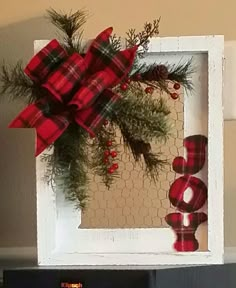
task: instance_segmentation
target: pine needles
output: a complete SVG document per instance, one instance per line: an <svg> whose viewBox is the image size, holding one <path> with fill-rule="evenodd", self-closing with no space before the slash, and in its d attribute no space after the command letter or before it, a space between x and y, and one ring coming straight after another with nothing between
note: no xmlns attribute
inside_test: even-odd
<svg viewBox="0 0 236 288"><path fill-rule="evenodd" d="M59 13L55 10L51 9L47 10L49 21L63 33L63 41L67 47L69 53L76 51L78 52L82 52L83 48L81 43L82 41L83 31L83 27L86 22L87 18L87 12L83 10L79 10L73 13L72 12L68 13Z"/></svg>
<svg viewBox="0 0 236 288"><path fill-rule="evenodd" d="M138 96L131 96L121 100L114 113L113 120L121 129L126 131L132 135L133 139L146 141L147 143L156 139L162 140L165 139L167 134L170 129L168 122L167 117L166 117L169 113L167 106L165 104L163 99L161 98L153 100L151 97L142 97Z"/></svg>
<svg viewBox="0 0 236 288"><path fill-rule="evenodd" d="M132 47L135 45L139 46L138 55L139 57L143 57L147 51L148 49L148 45L150 41L150 38L159 35L159 29L160 17L159 19L155 19L152 23L145 23L144 26L143 30L140 32L136 32L136 30L134 29L129 29L129 31L125 34L127 35L125 41L126 39L126 46L128 47Z"/></svg>
<svg viewBox="0 0 236 288"><path fill-rule="evenodd" d="M17 100L22 100L27 103L30 103L36 99L36 94L32 93L35 87L33 83L25 74L22 67L22 63L20 60L14 67L8 66L5 64L1 65L0 80L1 84L0 93L1 96L8 95L10 101Z"/></svg>
<svg viewBox="0 0 236 288"><path fill-rule="evenodd" d="M109 169L112 165L113 160L111 157L104 155L107 153L105 152L110 152L110 147L107 146L108 141L112 143L112 149L117 150L118 146L115 141L116 133L114 128L113 125L109 124L109 127L105 126L102 127L93 140L93 142L91 146L92 150L92 163L91 167L93 172L101 177L102 181L109 190L112 184L113 184L114 178L118 176L119 175L116 170L112 173L109 173Z"/></svg>
<svg viewBox="0 0 236 288"><path fill-rule="evenodd" d="M169 72L168 78L170 81L174 81L179 83L187 90L192 91L193 89L193 84L191 80L192 75L195 71L195 70L192 64L192 60L190 60L184 64L180 63L176 65L169 66L168 70Z"/></svg>
<svg viewBox="0 0 236 288"><path fill-rule="evenodd" d="M141 33L131 28L127 33L126 40L127 48L137 44L139 48L129 79L128 89L124 91L118 86L112 90L121 95L121 99L118 103L109 120L109 126L103 126L92 141L85 130L73 121L62 135L51 147L49 153L45 154L40 158L48 165L45 177L47 182L55 189L59 188L63 190L68 199L75 202L77 207L84 209L88 198L89 171L101 177L103 183L109 188L112 184L115 177L119 177L118 171L108 172L113 160L104 157L108 141L112 142L112 149L119 150L119 147L115 141L117 131L121 132L124 145L132 154L136 162L144 163L146 173L152 180L157 181L159 173L167 163L160 153L152 150L151 143L156 142L164 144L167 139L171 130L168 116L170 112L167 103L160 95L157 99L146 93L143 87L148 85L159 91L165 90L169 95L168 81L179 82L187 91L192 89L191 75L193 71L191 61L183 64L174 65L162 64L140 64L139 60L144 56L147 51L150 38L159 34L159 18L151 23L146 23ZM44 91L39 85L32 82L25 74L20 61L13 67L2 65L0 73L0 79L2 83L0 94L9 96L9 100L23 100L28 103L32 103L45 97ZM49 21L58 28L63 34L62 42L68 53L80 53L84 52L82 45L83 27L87 19L87 12L79 10L74 13L59 13L51 8L48 13ZM121 38L113 34L107 47L107 52L112 54L122 49ZM46 117L50 117L53 112L50 108Z"/></svg>
<svg viewBox="0 0 236 288"><path fill-rule="evenodd" d="M43 154L41 159L46 163L47 167L47 171L45 177L45 179L50 186L54 189L59 188L63 190L65 194L67 199L76 203L79 208L84 209L86 205L86 201L88 197L87 191L87 187L89 182L88 175L88 170L90 166L88 155L88 134L79 126L75 124L71 124L68 128L57 141L53 144L53 153Z"/></svg>

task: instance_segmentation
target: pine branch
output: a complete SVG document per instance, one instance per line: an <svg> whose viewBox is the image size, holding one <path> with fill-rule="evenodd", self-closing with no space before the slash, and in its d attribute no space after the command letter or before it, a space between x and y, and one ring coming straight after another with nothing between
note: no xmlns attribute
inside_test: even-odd
<svg viewBox="0 0 236 288"><path fill-rule="evenodd" d="M180 83L186 90L192 91L193 89L193 84L191 78L192 75L195 71L195 69L192 64L192 59L187 62L183 64L183 63L180 62L179 64L175 65L169 65L168 69L169 73L168 76L168 80L169 80Z"/></svg>
<svg viewBox="0 0 236 288"><path fill-rule="evenodd" d="M168 164L166 160L162 160L161 157L162 156L161 153L155 153L157 154L150 152L143 154L143 155L146 166L146 173L154 182L158 181L158 176L159 178L160 171L162 171L167 164Z"/></svg>
<svg viewBox="0 0 236 288"><path fill-rule="evenodd" d="M162 154L161 153L155 154L151 151L151 145L150 143L146 143L142 140L135 140L127 131L121 130L121 133L123 138L124 144L131 152L136 162L140 162L143 158L145 165L146 175L152 179L150 180L157 181L158 179L158 175L159 177L160 170L162 170L167 163L167 161L161 159Z"/></svg>
<svg viewBox="0 0 236 288"><path fill-rule="evenodd" d="M43 155L42 159L47 165L47 170L45 175L45 179L54 189L58 188L63 190L68 200L72 201L76 203L78 208L84 209L88 198L87 189L89 179L87 171L89 166L88 152L87 134L84 129L79 126L75 124L71 124L68 128L63 134L54 144L54 150L52 154Z"/></svg>
<svg viewBox="0 0 236 288"><path fill-rule="evenodd" d="M136 45L140 48L137 53L139 57L143 57L145 53L146 53L148 49L148 45L150 41L150 38L159 35L159 28L160 18L154 20L153 23L146 23L145 22L143 31L137 33L135 29L131 29L125 34L127 35L126 40L126 46L128 47L132 47Z"/></svg>
<svg viewBox="0 0 236 288"><path fill-rule="evenodd" d="M89 165L88 153L87 132L82 128L76 124L71 124L67 132L62 135L54 144L55 149L57 149L57 153L56 153L59 165L67 169L67 174L63 175L63 181L64 189L68 199L72 201L77 200L79 208L84 208L88 197L87 192L87 187L89 180L87 174L87 170L90 164Z"/></svg>
<svg viewBox="0 0 236 288"><path fill-rule="evenodd" d="M113 162L111 157L107 157L104 155L105 151L110 151L110 149L118 151L117 150L117 145L115 141L115 131L112 125L110 123L109 127L102 127L98 133L97 133L96 137L93 142L92 147L92 170L98 175L102 177L102 181L106 186L109 189L113 182L114 178L118 176L117 170L112 173L109 173L108 169L112 166ZM107 146L108 141L112 141L112 146L110 147Z"/></svg>
<svg viewBox="0 0 236 288"><path fill-rule="evenodd" d="M78 52L82 52L83 49L82 44L83 29L82 28L85 23L86 23L87 17L87 12L83 10L79 10L73 13L71 11L69 14L65 13L59 13L53 9L48 9L50 10L47 10L49 21L54 25L64 34L64 42L66 43L67 49L71 52L77 51Z"/></svg>
<svg viewBox="0 0 236 288"><path fill-rule="evenodd" d="M121 37L119 37L115 34L111 36L110 39L110 43L114 50L115 51L120 51L122 48Z"/></svg>
<svg viewBox="0 0 236 288"><path fill-rule="evenodd" d="M170 112L166 105L165 101L161 97L158 99L152 99L149 95L149 98L142 90L138 90L134 95L130 89L126 94L119 102L115 111L112 118L115 124L119 126L121 130L126 131L136 140L142 140L148 143L154 140L162 141L166 139L168 135L170 128L168 121L167 116Z"/></svg>
<svg viewBox="0 0 236 288"><path fill-rule="evenodd" d="M192 91L193 89L193 85L191 77L195 70L192 64L192 60L190 60L185 63L181 62L176 65L171 65L167 63L163 64L145 64L147 63L137 65L135 72L134 70L130 76L132 81L142 83L159 90L164 91L170 95L170 92L168 86L169 82L177 82L184 87L185 90Z"/></svg>
<svg viewBox="0 0 236 288"><path fill-rule="evenodd" d="M142 140L137 140L133 139L132 135L130 135L127 131L123 130L121 130L121 133L123 138L124 146L128 148L131 152L133 156L135 161L137 162L141 160L141 156L144 154L149 153L151 149L151 147L150 143L146 143Z"/></svg>
<svg viewBox="0 0 236 288"><path fill-rule="evenodd" d="M0 94L3 95L7 94L9 98L11 101L16 100L23 100L27 103L31 103L37 99L40 95L41 89L28 78L24 71L22 67L22 62L19 61L14 67L8 66L4 64L2 64L0 74L0 81L1 83Z"/></svg>

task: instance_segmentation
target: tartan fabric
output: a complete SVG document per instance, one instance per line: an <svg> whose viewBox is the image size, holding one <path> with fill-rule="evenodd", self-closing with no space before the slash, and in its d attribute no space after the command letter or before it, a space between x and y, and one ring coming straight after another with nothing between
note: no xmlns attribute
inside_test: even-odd
<svg viewBox="0 0 236 288"><path fill-rule="evenodd" d="M89 132L91 136L95 136L96 133L99 129L103 123L104 119L110 116L120 98L120 96L116 94L109 89L107 89L102 93L102 97L98 97L98 98L94 103L94 104L86 109L81 111L75 115L75 122ZM94 113L94 111L101 111L98 113Z"/></svg>
<svg viewBox="0 0 236 288"><path fill-rule="evenodd" d="M50 42L41 50L34 56L25 68L24 71L28 77L32 79L34 82L38 83L42 83L47 77L50 72L59 64L68 57L67 52L64 50L56 39L55 39Z"/></svg>
<svg viewBox="0 0 236 288"><path fill-rule="evenodd" d="M110 87L117 85L122 79L126 77L132 67L133 63L130 59L134 59L137 50L137 46L132 47L128 49L121 51L114 51L111 47L109 42L109 38L113 30L111 27L106 29L103 33L99 34L95 41L93 41L89 48L89 49L85 56L85 60L88 64L92 73L94 73L100 69L106 71L110 76L112 80Z"/></svg>
<svg viewBox="0 0 236 288"><path fill-rule="evenodd" d="M178 209L183 212L189 212L187 213L193 212L198 210L203 206L207 199L207 188L203 181L198 178L197 178L193 176L185 175L175 180L173 184L171 186L169 192L169 198L171 203ZM184 193L187 188L190 188L192 191L192 197L190 201L185 203L184 198Z"/></svg>
<svg viewBox="0 0 236 288"><path fill-rule="evenodd" d="M45 148L52 143L65 131L68 126L70 122L65 115L57 114L58 115L47 116L44 112L44 107L46 106L39 102L28 106L14 119L10 125L10 128L36 128L37 139L36 144L36 156L43 152Z"/></svg>
<svg viewBox="0 0 236 288"><path fill-rule="evenodd" d="M190 174L192 175L198 173L203 167L205 162L206 154L207 137L203 135L195 135L187 137L186 137L183 142L184 142L184 146L186 149L186 160L182 157L176 157L173 162L172 165L173 169L176 173L183 174Z"/></svg>
<svg viewBox="0 0 236 288"><path fill-rule="evenodd" d="M205 213L201 212L202 213L192 213L188 215L188 226L184 226L184 218L183 214L179 213L172 213L168 214L165 218L166 222L170 225L175 232L177 237L176 236L176 240L174 244L174 249L180 252L184 252L195 251L199 248L199 244L195 236L195 233L199 225L204 222L207 221L207 216Z"/></svg>
<svg viewBox="0 0 236 288"><path fill-rule="evenodd" d="M116 104L120 97L112 92L111 88L121 81L129 72L132 66L137 48L136 46L130 49L122 51L114 51L109 42L109 38L113 28L108 28L100 34L91 44L84 58L77 53L68 56L56 40L51 41L48 45L32 58L25 70L26 74L35 82L40 82L45 91L45 99L26 107L12 122L9 127L13 128L20 127L27 127L36 128L37 134L37 143L36 156L56 140L65 130L68 126L70 122L75 122L89 132L93 136L105 120L112 112Z"/></svg>
<svg viewBox="0 0 236 288"><path fill-rule="evenodd" d="M62 103L66 103L69 99L70 101L69 96L73 97L73 90L78 89L80 82L86 71L86 66L84 60L78 53L75 53L70 56L54 71L48 77L46 82L42 86L49 91L51 96L56 100Z"/></svg>

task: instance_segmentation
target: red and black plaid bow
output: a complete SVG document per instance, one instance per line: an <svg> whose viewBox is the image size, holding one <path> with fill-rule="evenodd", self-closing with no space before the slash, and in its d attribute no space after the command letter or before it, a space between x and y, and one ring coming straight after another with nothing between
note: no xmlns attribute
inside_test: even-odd
<svg viewBox="0 0 236 288"><path fill-rule="evenodd" d="M113 51L109 42L109 38L112 32L112 28L108 28L96 37L90 46L84 58L76 52L69 56L56 40L53 40L37 54L33 57L25 69L25 73L36 83L45 89L45 97L34 103L26 107L12 122L8 127L15 128L36 128L37 136L37 143L36 156L38 155L58 138L67 128L71 122L75 122L86 130L93 136L104 120L113 110L116 103L120 97L110 89L116 86L128 74L132 66L137 48L136 46L122 51Z"/></svg>

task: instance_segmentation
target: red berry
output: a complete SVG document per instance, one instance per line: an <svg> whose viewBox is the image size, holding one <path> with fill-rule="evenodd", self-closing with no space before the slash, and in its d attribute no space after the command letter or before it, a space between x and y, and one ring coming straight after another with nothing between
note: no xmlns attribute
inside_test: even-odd
<svg viewBox="0 0 236 288"><path fill-rule="evenodd" d="M135 80L139 81L143 79L142 78L141 73L140 75L139 73L135 75Z"/></svg>
<svg viewBox="0 0 236 288"><path fill-rule="evenodd" d="M110 154L112 158L113 158L117 157L117 152L115 151L111 151Z"/></svg>
<svg viewBox="0 0 236 288"><path fill-rule="evenodd" d="M179 98L179 95L176 93L172 93L170 94L171 98L175 100Z"/></svg>
<svg viewBox="0 0 236 288"><path fill-rule="evenodd" d="M145 91L147 94L152 94L154 90L153 87L147 87L146 86Z"/></svg>
<svg viewBox="0 0 236 288"><path fill-rule="evenodd" d="M179 90L181 86L177 81L174 85L174 89L177 90Z"/></svg>
<svg viewBox="0 0 236 288"><path fill-rule="evenodd" d="M108 120L105 120L104 122L104 126L108 125L109 121L108 123Z"/></svg>
<svg viewBox="0 0 236 288"><path fill-rule="evenodd" d="M106 165L109 161L107 157L105 157L103 161Z"/></svg>
<svg viewBox="0 0 236 288"><path fill-rule="evenodd" d="M111 147L112 145L112 140L108 140L106 143L106 146Z"/></svg>
<svg viewBox="0 0 236 288"><path fill-rule="evenodd" d="M104 156L107 157L110 155L110 151L109 150L105 150L104 152Z"/></svg>
<svg viewBox="0 0 236 288"><path fill-rule="evenodd" d="M117 170L119 166L118 167L118 163L115 163L111 166L116 170Z"/></svg>
<svg viewBox="0 0 236 288"><path fill-rule="evenodd" d="M129 78L127 78L126 83L130 84L131 83L131 79Z"/></svg>
<svg viewBox="0 0 236 288"><path fill-rule="evenodd" d="M114 173L114 171L115 171L113 167L109 167L108 170L109 175L110 174Z"/></svg>
<svg viewBox="0 0 236 288"><path fill-rule="evenodd" d="M128 85L125 83L124 83L120 85L120 89L123 91L126 91L128 89Z"/></svg>

